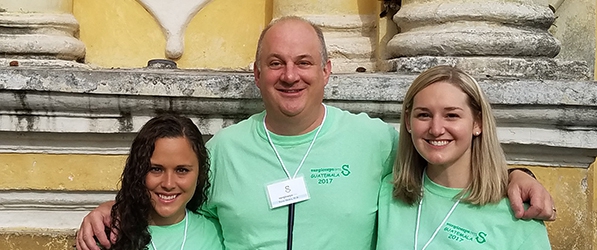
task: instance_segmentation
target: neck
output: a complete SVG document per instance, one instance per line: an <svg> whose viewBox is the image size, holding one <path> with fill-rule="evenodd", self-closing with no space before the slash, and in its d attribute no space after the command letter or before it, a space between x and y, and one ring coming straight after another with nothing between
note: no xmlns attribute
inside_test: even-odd
<svg viewBox="0 0 597 250"><path fill-rule="evenodd" d="M446 187L455 188L466 188L471 182L471 169L470 165L458 167L459 166L451 166L447 167L443 166L436 166L428 165L426 171L429 178L434 182L438 184Z"/></svg>
<svg viewBox="0 0 597 250"><path fill-rule="evenodd" d="M186 209L184 213L180 215L167 218L163 218L158 215L159 216L152 216L156 213L155 212L150 215L150 218L148 222L149 225L162 226L172 225L181 222L186 216L187 212Z"/></svg>
<svg viewBox="0 0 597 250"><path fill-rule="evenodd" d="M311 114L301 115L290 117L282 115L278 116L266 112L266 116L265 121L267 128L269 131L278 135L284 135L288 136L305 134L312 131L320 125L323 121L325 113L325 108L322 103L319 109L315 112Z"/></svg>

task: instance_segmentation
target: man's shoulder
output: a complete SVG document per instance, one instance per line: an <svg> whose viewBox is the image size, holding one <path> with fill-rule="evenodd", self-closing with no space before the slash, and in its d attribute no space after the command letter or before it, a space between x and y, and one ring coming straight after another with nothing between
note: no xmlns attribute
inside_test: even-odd
<svg viewBox="0 0 597 250"><path fill-rule="evenodd" d="M221 142L235 141L251 135L251 131L256 131L252 129L259 121L259 117L263 117L263 113L259 113L253 115L248 118L237 123L224 128L217 132L207 143L208 147L213 145L223 143Z"/></svg>
<svg viewBox="0 0 597 250"><path fill-rule="evenodd" d="M385 122L378 118L374 118L370 117L367 113L360 113L356 114L346 110L331 106L328 106L330 112L333 112L336 119L343 127L350 126L357 128L362 128L372 132L382 130L387 130L392 132L396 130L389 124Z"/></svg>

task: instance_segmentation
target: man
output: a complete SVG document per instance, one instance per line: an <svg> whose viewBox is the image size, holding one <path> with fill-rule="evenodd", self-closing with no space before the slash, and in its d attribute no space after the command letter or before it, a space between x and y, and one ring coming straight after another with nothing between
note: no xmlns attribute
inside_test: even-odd
<svg viewBox="0 0 597 250"><path fill-rule="evenodd" d="M205 214L219 219L226 249L285 249L289 245L299 249L373 249L376 224L377 198L382 178L390 173L394 161L398 134L394 128L377 119L372 119L364 114L356 115L322 104L324 88L332 71L321 30L305 20L295 17L286 17L273 22L261 33L254 68L256 85L260 89L266 110L219 132L207 143L212 159L212 180L211 197L203 209ZM525 188L514 186L510 192L517 215L523 216L522 200L532 193L531 207L524 216L550 218L553 214L551 198L538 182L523 173L512 173L512 180ZM84 220L77 236L77 249L97 249L91 235L96 235L100 243L107 247L110 243L102 231L111 203L105 203L89 214Z"/></svg>

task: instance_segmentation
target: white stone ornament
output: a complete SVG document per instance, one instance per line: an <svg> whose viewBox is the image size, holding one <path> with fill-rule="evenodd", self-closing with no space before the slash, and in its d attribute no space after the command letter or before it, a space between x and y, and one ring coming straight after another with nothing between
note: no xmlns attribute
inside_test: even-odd
<svg viewBox="0 0 597 250"><path fill-rule="evenodd" d="M167 58L172 59L177 59L182 56L184 49L184 33L189 22L210 0L171 0L167 1L161 0L137 0L157 21L161 27L166 39L166 44L165 53Z"/></svg>

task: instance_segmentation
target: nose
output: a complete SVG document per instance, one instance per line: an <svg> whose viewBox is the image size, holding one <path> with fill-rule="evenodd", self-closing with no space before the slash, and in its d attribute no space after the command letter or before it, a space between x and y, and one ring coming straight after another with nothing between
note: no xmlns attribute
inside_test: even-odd
<svg viewBox="0 0 597 250"><path fill-rule="evenodd" d="M438 136L442 135L445 131L444 123L443 119L436 117L432 117L432 118L429 130L429 134L430 134L437 137Z"/></svg>
<svg viewBox="0 0 597 250"><path fill-rule="evenodd" d="M283 70L280 80L285 83L289 84L293 84L299 81L300 78L297 70L298 70L295 64L293 63L287 63L284 69Z"/></svg>
<svg viewBox="0 0 597 250"><path fill-rule="evenodd" d="M168 171L166 171L162 176L161 187L166 191L174 189L175 185L175 178L174 174Z"/></svg>

